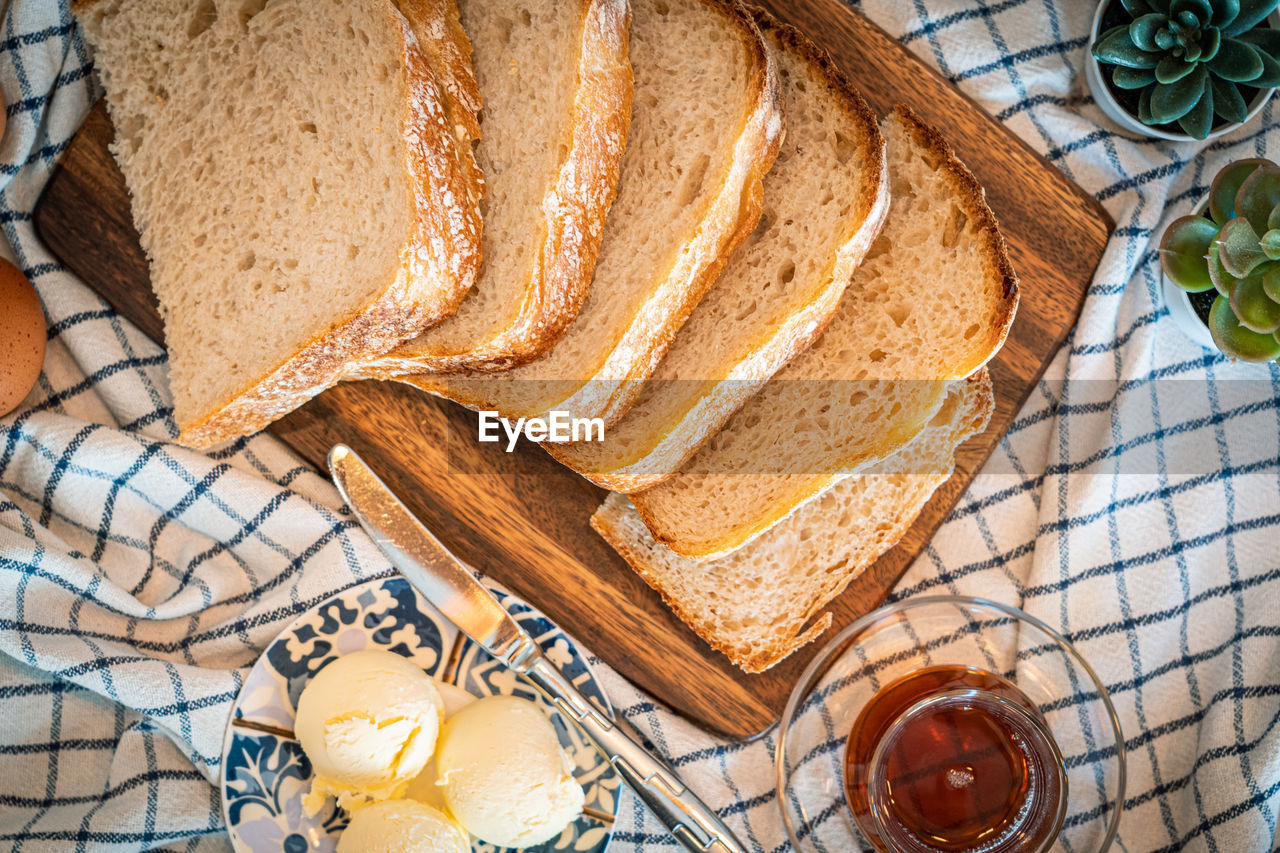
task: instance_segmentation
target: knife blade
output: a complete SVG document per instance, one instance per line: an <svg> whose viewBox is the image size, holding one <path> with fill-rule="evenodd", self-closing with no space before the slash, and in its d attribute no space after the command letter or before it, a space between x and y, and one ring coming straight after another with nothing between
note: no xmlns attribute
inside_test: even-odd
<svg viewBox="0 0 1280 853"><path fill-rule="evenodd" d="M356 453L344 445L336 445L329 454L329 466L336 486L364 529L410 583L448 619L492 655L510 664L507 658L521 646L524 633L488 589L479 582L469 568L448 550L410 511Z"/></svg>
<svg viewBox="0 0 1280 853"><path fill-rule="evenodd" d="M745 848L720 818L687 787L670 767L653 755L590 701L543 655L537 643L513 619L467 565L457 558L416 518L353 450L339 443L329 453L329 467L338 490L364 528L415 589L478 644L525 678L592 742L628 786L664 824L684 849L698 853L745 853Z"/></svg>

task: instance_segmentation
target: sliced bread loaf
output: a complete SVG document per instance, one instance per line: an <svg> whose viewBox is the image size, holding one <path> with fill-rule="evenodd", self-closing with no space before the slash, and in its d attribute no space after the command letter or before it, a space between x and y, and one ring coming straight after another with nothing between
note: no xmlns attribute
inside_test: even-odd
<svg viewBox="0 0 1280 853"><path fill-rule="evenodd" d="M1003 343L1017 306L1017 286L1004 243L979 185L939 134L901 106L885 122L892 201L887 225L843 296L840 312L816 344L785 367L754 397L673 478L632 496L636 507L658 540L683 556L706 560L727 553L770 527L848 474L899 449L924 427L941 404L945 380L966 377L987 362Z"/></svg>
<svg viewBox="0 0 1280 853"><path fill-rule="evenodd" d="M448 116L440 77L458 68L434 69L407 21L390 0L273 0L269 3L225 0L95 0L76 9L105 89L117 134L113 148L132 194L134 219L151 264L152 279L165 321L175 416L183 443L201 448L259 429L341 378L349 363L385 352L454 312L478 267L480 188L469 149Z"/></svg>
<svg viewBox="0 0 1280 853"><path fill-rule="evenodd" d="M628 54L628 8L626 0L460 0L461 19L471 37L472 61L484 101L477 157L485 174L483 258L473 289L452 317L358 372L364 376L383 377L412 372L503 369L527 362L548 349L575 316L587 294L608 208L616 194L619 166L631 113L632 80Z"/></svg>
<svg viewBox="0 0 1280 853"><path fill-rule="evenodd" d="M553 409L612 422L627 409L679 328L715 278L730 253L754 228L761 210L761 178L775 159L782 132L775 73L755 24L733 0L633 0L630 49L635 85L630 133L622 162L618 196L607 218L594 278L582 309L561 339L547 354L523 367L488 377L475 374L406 377L402 380L479 409L496 410L509 417L534 416Z"/></svg>
<svg viewBox="0 0 1280 853"><path fill-rule="evenodd" d="M823 633L832 624L832 614L819 611L904 535L936 489L951 475L956 447L968 437L984 430L994 406L990 384L985 370L966 381L952 383L947 401L927 427L904 449L868 469L865 474L847 478L760 537L727 556L709 562L682 558L655 540L625 495L611 494L590 520L592 525L700 636L747 672L762 672Z"/></svg>
<svg viewBox="0 0 1280 853"><path fill-rule="evenodd" d="M879 233L890 206L883 142L873 112L827 56L798 32L760 13L756 18L777 64L787 129L778 157L763 183L764 211L757 229L731 257L726 268L687 321L632 408L599 441L544 445L557 459L603 487L625 492L640 491L676 473L701 445L787 361L810 346L834 314L853 273Z"/></svg>

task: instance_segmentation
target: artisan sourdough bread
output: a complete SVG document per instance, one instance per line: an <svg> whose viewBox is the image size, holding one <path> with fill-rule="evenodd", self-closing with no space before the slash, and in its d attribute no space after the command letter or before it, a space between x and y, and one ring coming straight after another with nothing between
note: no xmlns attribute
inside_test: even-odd
<svg viewBox="0 0 1280 853"><path fill-rule="evenodd" d="M850 473L901 448L921 430L941 405L945 379L964 378L982 366L1001 347L1017 306L1017 286L1004 243L980 187L940 135L901 106L885 122L892 201L887 225L843 296L840 312L816 344L782 370L709 441L675 477L633 496L634 504L657 540L686 558L711 559L741 546Z"/></svg>
<svg viewBox="0 0 1280 853"><path fill-rule="evenodd" d="M577 417L599 417L611 423L627 409L680 327L715 278L729 254L753 229L761 210L761 178L773 162L783 132L774 72L755 24L736 3L725 0L636 0L632 3L631 54L635 83L631 127L622 163L618 195L607 217L597 265L585 304L565 334L547 354L525 366L487 378L475 374L405 377L405 381L479 409L496 410L509 417L535 416L555 408Z"/></svg>
<svg viewBox="0 0 1280 853"><path fill-rule="evenodd" d="M647 488L676 473L695 451L788 360L811 345L834 314L850 278L880 231L890 206L883 142L875 116L851 84L816 46L790 27L776 23L762 13L756 18L777 64L787 129L778 158L763 182L764 212L756 229L730 259L723 273L691 315L633 406L599 441L543 445L559 460L603 487L627 493Z"/></svg>
<svg viewBox="0 0 1280 853"><path fill-rule="evenodd" d="M696 561L681 557L655 540L625 495L611 494L593 516L590 523L702 638L748 672L762 672L823 633L832 623L832 615L820 611L904 535L936 489L951 475L956 447L969 436L984 431L994 405L985 369L971 379L952 383L947 401L926 428L902 450L859 474L844 480L747 545L718 560Z"/></svg>
<svg viewBox="0 0 1280 853"><path fill-rule="evenodd" d="M341 378L349 363L383 353L453 313L476 274L479 245L479 184L464 123L449 114L467 107L451 100L467 83L440 78L462 73L465 61L435 69L405 18L389 0L200 0L98 0L77 7L116 126L113 150L132 194L133 212L164 319L179 441L199 448L259 429ZM464 46L445 50L465 58Z"/></svg>
<svg viewBox="0 0 1280 853"><path fill-rule="evenodd" d="M631 113L632 80L628 55L628 8L625 0L459 0L461 16L473 48L471 57L484 103L476 156L484 171L482 263L473 288L454 316L359 372L367 377L426 371L497 370L525 363L549 348L575 316L587 293L608 209L616 193L619 166Z"/></svg>

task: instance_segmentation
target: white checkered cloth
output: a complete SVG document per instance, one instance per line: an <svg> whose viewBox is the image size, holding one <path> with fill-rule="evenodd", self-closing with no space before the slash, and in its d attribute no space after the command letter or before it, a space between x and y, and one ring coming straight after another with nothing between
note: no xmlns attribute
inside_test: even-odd
<svg viewBox="0 0 1280 853"><path fill-rule="evenodd" d="M1214 170L1234 158L1280 155L1274 104L1248 127L1210 145L1135 141L1113 133L1085 88L1082 65L1093 0L867 0L860 7L1106 204L1118 224L1075 333L982 475L902 583L899 595L935 592L978 594L1021 605L1063 631L1099 671L1119 709L1129 750L1129 785L1118 847L1130 851L1179 850L1266 851L1274 847L1280 792L1280 367L1235 366L1185 340L1162 303L1152 235L1201 196ZM291 618L337 590L389 568L344 514L331 485L271 438L261 436L207 456L173 446L164 353L60 267L36 239L30 213L53 164L98 93L65 0L11 0L0 37L0 75L9 121L0 152L0 220L14 256L41 291L50 327L45 373L19 414L0 420L0 847L16 850L226 850L216 790L222 725L248 665ZM645 733L757 852L787 849L773 783L773 739L746 746L724 744L673 717L611 672L602 672L613 703ZM628 798L611 849L618 853L674 849L674 843Z"/></svg>

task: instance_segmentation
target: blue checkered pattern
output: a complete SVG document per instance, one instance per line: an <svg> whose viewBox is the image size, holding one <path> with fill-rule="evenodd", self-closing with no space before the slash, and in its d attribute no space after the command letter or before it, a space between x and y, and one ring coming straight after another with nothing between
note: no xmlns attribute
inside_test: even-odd
<svg viewBox="0 0 1280 853"><path fill-rule="evenodd" d="M1280 368L1232 365L1184 340L1161 301L1153 234L1202 195L1215 169L1233 158L1280 155L1280 107L1272 105L1249 127L1208 145L1136 141L1113 133L1085 88L1082 63L1093 0L865 0L858 6L1106 204L1119 226L1094 281L1078 328L982 475L902 583L897 596L944 592L984 595L1022 606L1062 630L1099 671L1119 708L1129 752L1129 788L1118 846L1125 850L1266 851L1274 848L1280 788ZM13 256L38 286L49 318L49 348L44 375L20 412L0 422L0 848L17 850L226 850L215 789L222 725L248 663L291 618L340 588L389 570L344 513L331 486L272 439L257 437L205 456L174 447L164 353L58 266L34 237L30 213L53 164L98 93L65 0L11 0L3 20L0 73L9 123L0 150L0 220ZM721 811L755 851L787 850L773 786L774 741L725 745L675 718L616 676L601 672L613 701ZM626 801L613 845L619 853L675 849L633 800Z"/></svg>

